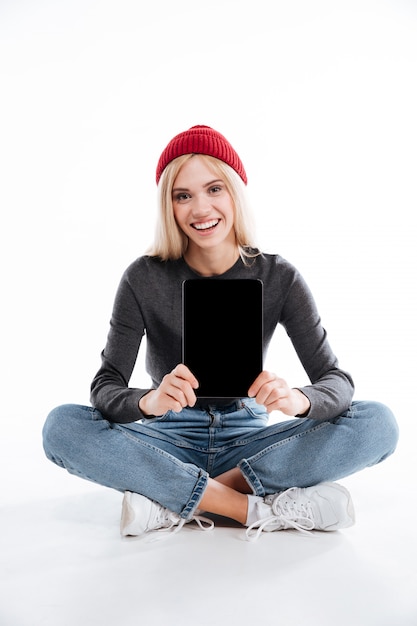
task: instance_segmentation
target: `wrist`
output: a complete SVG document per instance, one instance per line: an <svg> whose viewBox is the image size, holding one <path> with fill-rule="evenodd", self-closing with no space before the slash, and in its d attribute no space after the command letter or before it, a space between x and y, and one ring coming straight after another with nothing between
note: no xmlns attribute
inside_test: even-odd
<svg viewBox="0 0 417 626"><path fill-rule="evenodd" d="M297 399L297 410L296 417L305 417L308 413L310 409L311 405L310 401L306 395L300 390L300 389L296 388L292 390L296 393Z"/></svg>
<svg viewBox="0 0 417 626"><path fill-rule="evenodd" d="M140 398L138 404L139 410L145 415L150 415L150 410L149 412L148 405L149 397L152 393L155 390L150 390Z"/></svg>

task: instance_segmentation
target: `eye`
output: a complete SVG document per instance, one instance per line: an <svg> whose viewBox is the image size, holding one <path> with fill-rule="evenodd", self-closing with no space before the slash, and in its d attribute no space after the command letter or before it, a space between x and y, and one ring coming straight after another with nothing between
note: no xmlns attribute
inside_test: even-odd
<svg viewBox="0 0 417 626"><path fill-rule="evenodd" d="M216 186L210 187L209 192L212 194L216 194L221 192L222 191L222 187L219 185L214 185Z"/></svg>
<svg viewBox="0 0 417 626"><path fill-rule="evenodd" d="M185 192L179 192L175 194L174 195L174 201L179 202L184 202L188 200L191 197L190 194L189 194Z"/></svg>

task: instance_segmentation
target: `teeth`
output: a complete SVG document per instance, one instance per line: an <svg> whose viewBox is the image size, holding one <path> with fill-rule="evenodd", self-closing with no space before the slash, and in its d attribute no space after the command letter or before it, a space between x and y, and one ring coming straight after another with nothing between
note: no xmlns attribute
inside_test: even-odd
<svg viewBox="0 0 417 626"><path fill-rule="evenodd" d="M215 226L218 224L219 220L213 220L203 223L193 224L193 227L198 230L202 230L214 227Z"/></svg>

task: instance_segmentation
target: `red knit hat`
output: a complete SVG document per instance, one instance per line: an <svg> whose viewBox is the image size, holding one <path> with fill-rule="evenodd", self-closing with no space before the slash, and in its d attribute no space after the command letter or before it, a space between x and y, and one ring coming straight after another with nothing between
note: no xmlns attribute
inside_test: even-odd
<svg viewBox="0 0 417 626"><path fill-rule="evenodd" d="M246 185L247 183L247 178L245 170L241 161L238 155L226 138L218 132L207 126L197 125L184 132L177 135L170 141L162 153L158 162L156 173L156 182L158 184L163 171L170 162L181 155L190 154L202 154L209 155L223 161L236 171Z"/></svg>

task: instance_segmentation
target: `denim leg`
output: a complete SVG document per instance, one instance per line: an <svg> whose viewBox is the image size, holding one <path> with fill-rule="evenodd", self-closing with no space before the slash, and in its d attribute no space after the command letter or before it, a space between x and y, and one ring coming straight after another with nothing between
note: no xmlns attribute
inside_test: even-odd
<svg viewBox="0 0 417 626"><path fill-rule="evenodd" d="M378 463L394 452L398 439L398 426L390 409L381 403L373 402L354 402L347 412L332 420L320 422L315 420L302 419L300 424L292 430L274 433L274 426L268 427L271 431L270 436L250 443L244 451L246 457L237 464L256 495L262 496L295 486L306 487L326 481L335 481Z"/></svg>
<svg viewBox="0 0 417 626"><path fill-rule="evenodd" d="M191 517L203 494L208 480L208 474L193 463L186 463L167 451L168 445L162 442L118 424L111 423L104 419L99 411L89 407L76 405L64 405L55 409L49 414L43 429L43 443L46 456L57 465L80 477L123 492L127 490L142 494L187 519ZM171 444L171 450L175 452L175 447Z"/></svg>

